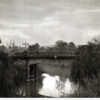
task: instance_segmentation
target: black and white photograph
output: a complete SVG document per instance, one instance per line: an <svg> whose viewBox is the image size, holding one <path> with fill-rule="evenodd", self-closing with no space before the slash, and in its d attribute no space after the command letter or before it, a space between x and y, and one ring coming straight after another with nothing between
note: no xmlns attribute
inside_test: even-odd
<svg viewBox="0 0 100 100"><path fill-rule="evenodd" d="M0 98L99 98L100 96L100 0L0 0Z"/></svg>

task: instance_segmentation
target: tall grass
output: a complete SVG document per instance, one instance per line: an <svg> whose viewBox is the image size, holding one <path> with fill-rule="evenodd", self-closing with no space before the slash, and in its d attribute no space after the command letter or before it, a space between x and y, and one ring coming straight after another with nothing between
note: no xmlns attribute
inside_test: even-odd
<svg viewBox="0 0 100 100"><path fill-rule="evenodd" d="M25 74L25 69L24 68L25 64L21 62L16 63L18 64L14 63L16 64L13 63L13 65L10 61L9 62L7 58L9 57L5 54L7 53L2 52L1 54L0 52L0 68L1 66L0 71L0 97L9 97L12 92L13 94L14 89L20 85L22 81L24 81L25 76L24 72Z"/></svg>
<svg viewBox="0 0 100 100"><path fill-rule="evenodd" d="M81 85L80 85L79 81L76 85L74 82L69 81L71 85L70 85L69 90L68 88L66 92L66 88L64 91L65 86L64 83L59 82L57 88L58 89L60 93L60 97L64 98L68 97L72 97L70 98L75 97L82 97L80 98L85 97L85 98L88 97L100 97L100 74L98 75L99 77L97 77L93 75L93 78L89 79L88 78L84 78L84 80L85 86Z"/></svg>
<svg viewBox="0 0 100 100"><path fill-rule="evenodd" d="M77 88L78 86L77 91L74 92L76 93L71 94L70 97L100 97L100 74L98 75L99 77L97 77L93 75L93 78L92 79L84 78L84 80L85 86L83 86L78 83L77 84ZM65 96L66 98L66 95Z"/></svg>
<svg viewBox="0 0 100 100"><path fill-rule="evenodd" d="M99 62L100 58L100 36L97 37L94 37L90 42L89 40L88 45L84 47L84 45L82 48L82 46L78 48L77 53L78 54L80 54L80 58L76 59L73 63L71 69L71 78L73 82L79 84L79 87L76 93L75 92L73 96L78 97L98 97L100 96L99 92L100 94L100 84L99 86L100 80L100 60Z"/></svg>
<svg viewBox="0 0 100 100"><path fill-rule="evenodd" d="M73 81L77 82L80 81L81 83L85 81L82 80L87 77L90 78L92 78L93 75L98 76L98 73L100 69L100 60L99 62L100 56L100 40L97 38L93 38L92 41L88 42L88 45L85 47L78 48L79 54L80 54L80 58L77 59L73 62L71 70L71 79L72 77ZM97 40L98 42L98 43L96 42Z"/></svg>

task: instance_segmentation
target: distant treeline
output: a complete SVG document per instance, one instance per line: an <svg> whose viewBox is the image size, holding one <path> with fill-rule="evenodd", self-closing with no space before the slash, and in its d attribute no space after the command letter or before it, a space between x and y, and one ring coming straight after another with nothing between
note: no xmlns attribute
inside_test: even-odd
<svg viewBox="0 0 100 100"><path fill-rule="evenodd" d="M35 51L42 52L68 52L72 54L75 54L76 50L76 45L72 42L70 42L68 43L62 40L57 40L59 41L56 41L54 45L50 46L40 46L39 43L36 43L28 46L30 47L27 48L27 52L28 51L37 52ZM6 52L10 52L8 53L17 52L22 52L26 50L25 47L17 46L13 44L13 45L8 46L8 48L4 46L0 46L0 52L3 52L1 51Z"/></svg>

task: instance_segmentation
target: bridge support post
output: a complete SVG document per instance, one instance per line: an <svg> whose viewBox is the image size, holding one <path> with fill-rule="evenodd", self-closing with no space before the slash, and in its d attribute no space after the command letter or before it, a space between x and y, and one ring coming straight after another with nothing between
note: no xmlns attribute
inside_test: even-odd
<svg viewBox="0 0 100 100"><path fill-rule="evenodd" d="M30 71L29 64L29 60L26 60L26 79L28 80L30 76Z"/></svg>
<svg viewBox="0 0 100 100"><path fill-rule="evenodd" d="M35 79L36 77L36 65L38 64L33 64L29 66L30 68L30 77L31 79Z"/></svg>

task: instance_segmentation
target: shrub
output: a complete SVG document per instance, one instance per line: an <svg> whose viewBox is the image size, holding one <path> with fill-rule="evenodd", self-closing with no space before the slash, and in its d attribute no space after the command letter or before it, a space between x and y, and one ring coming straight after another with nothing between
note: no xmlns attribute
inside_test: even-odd
<svg viewBox="0 0 100 100"><path fill-rule="evenodd" d="M84 46L82 46L78 47L77 52L78 55L79 53L80 57L78 59L74 60L73 65L72 63L71 73L71 77L73 81L77 83L79 81L83 86L84 84L84 78L92 78L93 76L94 75L98 77L98 73L100 69L100 60L99 62L100 56L100 36L96 37L94 37L90 42L89 40L88 45Z"/></svg>

